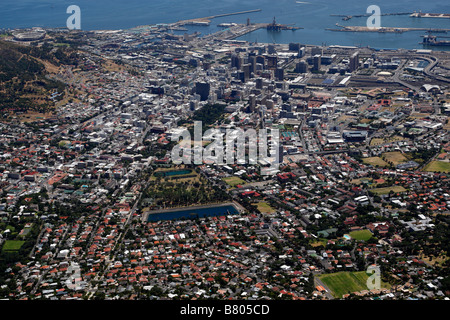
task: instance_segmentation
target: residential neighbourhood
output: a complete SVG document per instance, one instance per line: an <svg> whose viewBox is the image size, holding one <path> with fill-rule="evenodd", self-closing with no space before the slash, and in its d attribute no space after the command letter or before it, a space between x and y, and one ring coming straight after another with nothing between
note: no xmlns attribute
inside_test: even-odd
<svg viewBox="0 0 450 320"><path fill-rule="evenodd" d="M450 299L449 259L450 167L449 113L450 109L450 56L447 51L415 50L379 50L353 47L250 43L226 38L222 32L202 38L195 34L176 35L166 24L141 29L109 31L46 30L45 36L32 42L7 36L1 42L54 55L60 43L65 43L72 54L65 63L46 63L47 79L64 84L64 92L52 92L48 99L56 104L54 110L21 112L3 108L0 121L0 298L11 300L157 300L161 299L310 300L349 299L413 300ZM279 130L281 163L270 175L261 174L262 161L219 165L207 160L200 164L174 164L171 158L181 132L193 129L194 121L202 121L204 130L215 129L223 134L232 129ZM238 211L224 215L194 216L197 206L213 208L228 202ZM381 288L369 289L366 285L368 267L374 265L381 267ZM153 221L150 216L180 209L192 212L190 217ZM338 287L333 280L343 276L358 280L361 285ZM422 62L439 67L416 69ZM205 149L215 139L203 139Z"/></svg>

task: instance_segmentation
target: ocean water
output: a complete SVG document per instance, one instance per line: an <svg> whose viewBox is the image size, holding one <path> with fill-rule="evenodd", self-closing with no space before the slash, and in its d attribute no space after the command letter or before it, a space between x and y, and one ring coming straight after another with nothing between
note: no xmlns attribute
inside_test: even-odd
<svg viewBox="0 0 450 320"><path fill-rule="evenodd" d="M170 23L182 20L247 10L261 9L260 12L224 17L213 19L210 26L187 26L188 34L198 30L203 35L223 29L216 25L225 22L245 23L248 17L252 22L269 23L275 16L278 23L294 25L305 29L293 31L269 32L264 29L242 36L240 40L265 43L287 43L294 42L317 45L337 45L369 46L375 48L423 48L419 43L424 32L406 32L402 34L381 33L355 33L326 31L325 28L336 28L336 24L365 26L367 18L354 18L348 21L332 15L346 14L350 15L365 14L368 7L373 4L379 5L382 13L409 12L417 11L437 13L450 13L450 2L446 0L420 1L402 0L308 0L304 1L284 0L156 0L2 0L0 6L0 28L20 28L37 26L48 27L65 27L67 19L70 15L65 12L69 5L78 5L81 10L81 28L85 30L126 29L141 25L149 25L163 23ZM450 19L412 18L408 16L382 16L380 26L401 27L450 28Z"/></svg>

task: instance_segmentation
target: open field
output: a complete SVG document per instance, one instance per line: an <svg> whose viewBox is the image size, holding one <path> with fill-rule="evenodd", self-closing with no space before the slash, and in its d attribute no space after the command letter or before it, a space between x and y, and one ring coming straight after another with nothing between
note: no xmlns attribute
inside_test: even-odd
<svg viewBox="0 0 450 320"><path fill-rule="evenodd" d="M392 162L393 164L393 165L397 166L397 165L408 161L408 159L400 152L387 152L383 154L382 157L386 162Z"/></svg>
<svg viewBox="0 0 450 320"><path fill-rule="evenodd" d="M360 230L356 231L353 231L348 234L355 240L367 241L368 240L372 237L372 232L371 234L370 230Z"/></svg>
<svg viewBox="0 0 450 320"><path fill-rule="evenodd" d="M268 204L269 203L263 202L259 202L257 205L258 210L262 213L273 213L277 211Z"/></svg>
<svg viewBox="0 0 450 320"><path fill-rule="evenodd" d="M18 251L25 242L26 241L12 240L6 240L3 246L2 251Z"/></svg>
<svg viewBox="0 0 450 320"><path fill-rule="evenodd" d="M366 164L374 166L378 166L383 167L389 165L384 160L379 157L371 157L367 158L364 158L363 161Z"/></svg>
<svg viewBox="0 0 450 320"><path fill-rule="evenodd" d="M391 190L392 191L395 193L399 193L407 191L404 187L400 186L390 186L392 187L388 187L372 189L370 191L378 195L382 195L389 194Z"/></svg>
<svg viewBox="0 0 450 320"><path fill-rule="evenodd" d="M441 161L433 161L424 168L424 171L435 172L442 172L449 173L450 171L450 163Z"/></svg>
<svg viewBox="0 0 450 320"><path fill-rule="evenodd" d="M324 274L319 276L319 279L332 291L332 295L337 298L341 298L345 294L347 294L355 292L359 292L363 290L368 290L367 284L367 280L369 276L364 270L359 272L341 272L330 274ZM382 288L390 288L389 284L382 282L381 285Z"/></svg>
<svg viewBox="0 0 450 320"><path fill-rule="evenodd" d="M226 178L221 179L226 182L226 183L232 187L234 187L238 185L242 185L246 182L238 177L228 177Z"/></svg>
<svg viewBox="0 0 450 320"><path fill-rule="evenodd" d="M321 246L326 247L328 242L328 241L329 240L320 238L319 240L315 240L315 241L310 243L311 246L313 247L317 247Z"/></svg>
<svg viewBox="0 0 450 320"><path fill-rule="evenodd" d="M397 141L408 140L400 136L395 136L391 138L373 138L370 143L370 146L376 146L393 142Z"/></svg>
<svg viewBox="0 0 450 320"><path fill-rule="evenodd" d="M373 179L371 178L364 178L362 179L353 179L349 182L353 185L361 185L364 181L369 182L369 183L373 181Z"/></svg>
<svg viewBox="0 0 450 320"><path fill-rule="evenodd" d="M388 187L372 189L370 191L376 194L377 195L384 195L389 194L391 190L395 193L399 193L407 191L404 187L400 186L390 186L392 187Z"/></svg>
<svg viewBox="0 0 450 320"><path fill-rule="evenodd" d="M434 266L437 265L442 267L442 265L450 258L444 254L446 253L443 253L437 257L435 256L425 256L422 252L418 257L426 263Z"/></svg>

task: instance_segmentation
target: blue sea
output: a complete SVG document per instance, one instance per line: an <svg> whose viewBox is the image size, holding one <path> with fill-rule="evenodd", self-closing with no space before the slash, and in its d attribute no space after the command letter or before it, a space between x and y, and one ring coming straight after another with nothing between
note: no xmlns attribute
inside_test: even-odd
<svg viewBox="0 0 450 320"><path fill-rule="evenodd" d="M379 5L382 13L407 12L418 11L436 13L450 13L450 2L446 0L420 1L402 0L335 0L331 1L317 0L296 1L292 0L158 0L2 0L0 10L0 28L21 28L38 26L45 27L65 27L67 18L71 15L66 13L68 5L78 5L81 10L81 28L85 30L128 29L136 26L175 22L182 20L247 10L261 9L260 12L224 17L213 19L210 26L188 26L188 34L197 31L203 34L208 34L222 29L216 25L223 22L246 23L248 17L251 22L268 23L275 17L278 23L304 28L294 31L269 32L264 29L242 36L240 40L264 43L288 43L293 42L317 45L332 45L369 46L373 48L403 48L407 49L422 48L421 42L424 31L406 32L402 34L358 33L326 31L325 28L336 28L336 24L365 26L367 18L354 18L345 22L339 17L330 15L352 15L365 14L368 7L373 4ZM413 18L406 16L381 16L381 26L385 27L450 28L450 19Z"/></svg>

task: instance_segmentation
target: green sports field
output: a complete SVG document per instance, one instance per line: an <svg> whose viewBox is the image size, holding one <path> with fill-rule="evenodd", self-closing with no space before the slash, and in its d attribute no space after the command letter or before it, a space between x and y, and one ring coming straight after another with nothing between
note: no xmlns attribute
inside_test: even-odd
<svg viewBox="0 0 450 320"><path fill-rule="evenodd" d="M236 187L234 186L245 184L245 181L237 177L236 177L232 176L234 177L229 177L221 179L224 181L229 185L233 187Z"/></svg>
<svg viewBox="0 0 450 320"><path fill-rule="evenodd" d="M18 251L25 242L26 241L12 240L6 240L3 246L2 251Z"/></svg>
<svg viewBox="0 0 450 320"><path fill-rule="evenodd" d="M367 280L370 276L364 271L357 272L341 272L329 274L325 274L318 276L321 281L331 290L332 295L336 298L341 298L345 294L347 294L364 290L368 290L367 284ZM382 288L388 288L391 286L389 284L382 282L381 285Z"/></svg>
<svg viewBox="0 0 450 320"><path fill-rule="evenodd" d="M441 161L434 161L429 164L428 164L424 170L424 171L435 172L440 172L449 173L450 171L450 163Z"/></svg>
<svg viewBox="0 0 450 320"><path fill-rule="evenodd" d="M351 231L349 235L354 239L357 240L367 241L368 240L372 237L372 233L368 230L360 230L356 231Z"/></svg>

